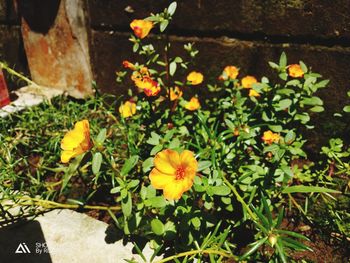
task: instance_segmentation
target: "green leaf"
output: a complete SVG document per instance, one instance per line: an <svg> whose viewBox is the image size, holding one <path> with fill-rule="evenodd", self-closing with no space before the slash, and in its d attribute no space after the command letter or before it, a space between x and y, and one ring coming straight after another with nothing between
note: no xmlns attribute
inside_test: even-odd
<svg viewBox="0 0 350 263"><path fill-rule="evenodd" d="M110 193L113 194L120 192L121 187L119 186L117 187L115 187L110 190Z"/></svg>
<svg viewBox="0 0 350 263"><path fill-rule="evenodd" d="M295 139L296 137L296 133L295 135L294 131L290 130L290 132L289 130L285 136L285 141L287 144L291 144Z"/></svg>
<svg viewBox="0 0 350 263"><path fill-rule="evenodd" d="M281 238L283 242L283 245L286 246L290 247L297 250L307 250L312 251L312 249L305 245L291 238L286 237L282 236Z"/></svg>
<svg viewBox="0 0 350 263"><path fill-rule="evenodd" d="M96 138L96 143L102 145L106 138L106 134L107 130L105 128L101 129L101 130Z"/></svg>
<svg viewBox="0 0 350 263"><path fill-rule="evenodd" d="M134 53L138 51L139 47L139 43L135 42L133 46L133 51Z"/></svg>
<svg viewBox="0 0 350 263"><path fill-rule="evenodd" d="M191 219L191 222L194 227L198 229L200 227L201 223L201 222L200 218L196 217L195 217Z"/></svg>
<svg viewBox="0 0 350 263"><path fill-rule="evenodd" d="M299 61L299 64L303 72L306 73L308 72L308 68L307 67L303 61Z"/></svg>
<svg viewBox="0 0 350 263"><path fill-rule="evenodd" d="M121 206L122 204L122 211L124 216L127 217L131 215L132 209L132 201L130 192L127 192L127 194L126 198L123 198L122 201Z"/></svg>
<svg viewBox="0 0 350 263"><path fill-rule="evenodd" d="M283 129L284 128L280 125L268 125L269 129L271 129L271 131L276 132L281 132Z"/></svg>
<svg viewBox="0 0 350 263"><path fill-rule="evenodd" d="M281 192L285 194L290 193L307 193L311 192L324 193L342 193L339 191L327 188L315 186L307 186L301 185L297 185L295 186L290 186L285 188L285 189Z"/></svg>
<svg viewBox="0 0 350 263"><path fill-rule="evenodd" d="M300 114L296 114L295 116L295 120L300 120L301 122L301 123L305 124L310 121L310 117L309 114L304 112L305 113Z"/></svg>
<svg viewBox="0 0 350 263"><path fill-rule="evenodd" d="M293 102L289 99L284 99L279 101L277 110L284 110L288 108L289 108L289 107L292 103Z"/></svg>
<svg viewBox="0 0 350 263"><path fill-rule="evenodd" d="M159 144L159 145L154 146L151 151L150 154L150 155L154 155L163 149L163 145Z"/></svg>
<svg viewBox="0 0 350 263"><path fill-rule="evenodd" d="M348 105L344 107L343 110L343 111L348 113L349 111L350 113L350 105Z"/></svg>
<svg viewBox="0 0 350 263"><path fill-rule="evenodd" d="M165 196L157 196L146 200L145 203L146 206L150 206L156 208L162 208L166 206L166 201L164 197Z"/></svg>
<svg viewBox="0 0 350 263"><path fill-rule="evenodd" d="M177 2L173 2L169 5L168 9L168 13L171 17L175 12L177 7Z"/></svg>
<svg viewBox="0 0 350 263"><path fill-rule="evenodd" d="M179 139L178 138L174 138L169 144L168 148L171 149L176 149L180 147L180 143L181 144Z"/></svg>
<svg viewBox="0 0 350 263"><path fill-rule="evenodd" d="M172 77L175 73L177 68L177 63L174 61L172 61L169 66L169 73Z"/></svg>
<svg viewBox="0 0 350 263"><path fill-rule="evenodd" d="M283 72L279 74L279 76L282 80L286 81L288 77L287 73Z"/></svg>
<svg viewBox="0 0 350 263"><path fill-rule="evenodd" d="M160 24L160 32L166 31L165 30L167 27L169 23L169 21L167 20L163 20Z"/></svg>
<svg viewBox="0 0 350 263"><path fill-rule="evenodd" d="M276 245L277 250L281 260L283 263L287 263L287 259L286 258L284 249L283 245L279 239L278 238Z"/></svg>
<svg viewBox="0 0 350 263"><path fill-rule="evenodd" d="M222 186L212 186L212 190L215 196L216 195L221 196L225 196L229 195L231 191L229 187L225 185L220 185Z"/></svg>
<svg viewBox="0 0 350 263"><path fill-rule="evenodd" d="M322 106L315 106L311 108L310 107L310 111L315 112L323 112L324 111L324 107Z"/></svg>
<svg viewBox="0 0 350 263"><path fill-rule="evenodd" d="M131 156L128 160L127 159L121 170L121 175L124 176L128 174L134 167L137 163L139 158L137 155L133 155L135 156Z"/></svg>
<svg viewBox="0 0 350 263"><path fill-rule="evenodd" d="M92 171L94 175L95 173L95 175L99 173L101 167L102 161L102 154L99 152L98 152L93 155L92 164Z"/></svg>
<svg viewBox="0 0 350 263"><path fill-rule="evenodd" d="M273 62L268 62L268 64L269 64L271 68L276 69L280 68L278 67L280 66Z"/></svg>
<svg viewBox="0 0 350 263"><path fill-rule="evenodd" d="M308 241L310 241L308 237L307 239L307 237L303 235L292 231L284 230L277 230L277 233L284 235L293 236L291 237L302 239Z"/></svg>
<svg viewBox="0 0 350 263"><path fill-rule="evenodd" d="M146 172L150 171L153 166L153 162L154 158L153 157L149 157L149 158L145 160L142 164L142 169L144 173L148 173Z"/></svg>
<svg viewBox="0 0 350 263"><path fill-rule="evenodd" d="M246 258L252 254L263 244L267 241L268 237L264 237L264 238L257 241L251 244L251 248L239 259L242 260Z"/></svg>
<svg viewBox="0 0 350 263"><path fill-rule="evenodd" d="M199 172L204 170L208 168L212 165L211 161L200 161L198 164L198 169L197 171Z"/></svg>
<svg viewBox="0 0 350 263"><path fill-rule="evenodd" d="M282 69L286 67L287 65L287 57L285 53L286 52L282 52L282 53L279 60L279 67Z"/></svg>
<svg viewBox="0 0 350 263"><path fill-rule="evenodd" d="M305 98L300 102L301 104L314 106L315 105L323 105L323 101L318 97L316 96L314 96L310 98Z"/></svg>
<svg viewBox="0 0 350 263"><path fill-rule="evenodd" d="M329 82L329 80L325 79L327 80L323 80L318 83L317 82L314 86L316 89L323 88L327 86Z"/></svg>
<svg viewBox="0 0 350 263"><path fill-rule="evenodd" d="M147 140L146 144L147 143L151 145L158 145L161 138L161 136L154 132L151 132L151 137Z"/></svg>
<svg viewBox="0 0 350 263"><path fill-rule="evenodd" d="M137 179L133 179L135 180L131 180L128 184L128 188L130 189L134 188L139 185L139 182L141 182Z"/></svg>
<svg viewBox="0 0 350 263"><path fill-rule="evenodd" d="M158 235L160 235L158 236L163 235L164 231L164 224L158 219L153 219L151 222L151 228L154 234Z"/></svg>

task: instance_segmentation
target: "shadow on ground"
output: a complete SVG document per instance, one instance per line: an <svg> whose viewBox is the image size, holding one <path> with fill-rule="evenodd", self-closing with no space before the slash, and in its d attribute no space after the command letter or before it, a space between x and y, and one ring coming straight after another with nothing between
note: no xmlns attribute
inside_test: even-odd
<svg viewBox="0 0 350 263"><path fill-rule="evenodd" d="M39 222L35 221L29 221L31 222L20 223L14 224L0 228L0 256L1 262L22 263L24 262L29 263L52 263L51 258L49 253L45 250L46 242Z"/></svg>

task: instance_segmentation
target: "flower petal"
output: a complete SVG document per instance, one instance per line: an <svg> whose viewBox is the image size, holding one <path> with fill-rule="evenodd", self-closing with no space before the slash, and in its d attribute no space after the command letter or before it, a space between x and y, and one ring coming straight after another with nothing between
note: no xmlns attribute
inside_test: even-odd
<svg viewBox="0 0 350 263"><path fill-rule="evenodd" d="M166 187L167 185L172 184L174 183L175 177L171 175L165 174L159 171L158 169L154 168L153 168L149 176L149 177L151 181L151 185L156 189L162 189Z"/></svg>
<svg viewBox="0 0 350 263"><path fill-rule="evenodd" d="M180 199L184 191L184 188L182 183L179 179L178 181L175 181L171 184L166 185L166 186L163 190L164 197L169 200L176 200Z"/></svg>
<svg viewBox="0 0 350 263"><path fill-rule="evenodd" d="M180 157L180 161L182 166L186 168L186 176L188 176L192 179L193 179L195 175L198 168L198 163L194 156L193 152L192 152L188 150L184 150L181 154Z"/></svg>
<svg viewBox="0 0 350 263"><path fill-rule="evenodd" d="M171 175L175 175L177 167L180 165L180 158L179 153L173 150L167 149L160 152L155 156L154 160L154 164L157 169L161 172L165 174Z"/></svg>
<svg viewBox="0 0 350 263"><path fill-rule="evenodd" d="M72 151L66 150L68 151L63 151L61 154L61 162L63 163L67 163L69 162L71 158L75 157L78 154L74 151Z"/></svg>
<svg viewBox="0 0 350 263"><path fill-rule="evenodd" d="M74 129L66 133L66 134L62 140L61 143L61 148L64 150L72 150L77 147L78 147L80 143L84 140L84 133L81 132Z"/></svg>

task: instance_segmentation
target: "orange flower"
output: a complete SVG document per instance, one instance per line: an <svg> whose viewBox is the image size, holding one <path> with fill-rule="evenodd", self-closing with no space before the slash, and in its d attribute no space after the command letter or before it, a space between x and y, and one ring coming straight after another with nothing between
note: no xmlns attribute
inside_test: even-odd
<svg viewBox="0 0 350 263"><path fill-rule="evenodd" d="M153 23L150 21L144 20L140 20L134 19L130 24L130 26L134 32L134 33L138 38L142 39L146 37L149 33L153 27Z"/></svg>
<svg viewBox="0 0 350 263"><path fill-rule="evenodd" d="M73 130L67 132L61 142L62 153L61 154L61 163L69 163L70 159L90 150L92 146L92 143L90 139L90 133L89 124L88 120L83 120L76 123Z"/></svg>
<svg viewBox="0 0 350 263"><path fill-rule="evenodd" d="M293 64L288 66L288 72L289 76L293 77L294 78L298 78L303 77L304 73L300 65L298 64Z"/></svg>
<svg viewBox="0 0 350 263"><path fill-rule="evenodd" d="M183 193L187 191L192 187L194 178L196 174L198 167L198 163L195 158L193 152L185 150L180 154L173 150L167 149L160 152L155 156L154 161L154 167L151 172L149 176L152 186L156 189L162 189L164 195L166 199L171 200L176 200L180 199Z"/></svg>
<svg viewBox="0 0 350 263"><path fill-rule="evenodd" d="M269 130L270 131L265 131L263 135L262 139L265 143L270 145L275 142L275 143L279 143L278 142L280 138L280 135Z"/></svg>
<svg viewBox="0 0 350 263"><path fill-rule="evenodd" d="M255 83L257 83L257 81L255 77L253 76L247 76L245 77L241 80L243 88L247 88L248 89L252 88L252 85Z"/></svg>
<svg viewBox="0 0 350 263"><path fill-rule="evenodd" d="M200 72L192 71L192 72L188 74L187 79L188 82L192 85L198 85L202 83L204 78L202 74Z"/></svg>
<svg viewBox="0 0 350 263"><path fill-rule="evenodd" d="M148 88L145 88L144 90L144 94L145 92L146 96L150 97L151 96L157 96L161 90L161 89L157 82L153 81L152 82L152 86Z"/></svg>
<svg viewBox="0 0 350 263"><path fill-rule="evenodd" d="M135 70L136 68L134 64L126 60L125 59L122 63L124 67L124 68L128 68L132 70Z"/></svg>
<svg viewBox="0 0 350 263"><path fill-rule="evenodd" d="M179 99L181 96L182 98L183 93L179 87L178 88L176 85L174 89L170 88L170 100L173 101Z"/></svg>
<svg viewBox="0 0 350 263"><path fill-rule="evenodd" d="M223 71L220 77L218 78L221 80L236 79L236 77L237 77L239 73L239 69L237 67L233 66L226 66Z"/></svg>
<svg viewBox="0 0 350 263"><path fill-rule="evenodd" d="M131 77L137 87L143 91L147 96L157 96L161 89L158 82L152 79L148 70L147 67L143 67L138 73L138 71L134 71Z"/></svg>
<svg viewBox="0 0 350 263"><path fill-rule="evenodd" d="M254 89L250 89L249 92L249 96L254 97L260 97L260 94L256 91Z"/></svg>
<svg viewBox="0 0 350 263"><path fill-rule="evenodd" d="M121 115L123 118L127 118L133 116L136 112L136 104L133 102L127 101L119 107L119 111Z"/></svg>
<svg viewBox="0 0 350 263"><path fill-rule="evenodd" d="M200 104L198 98L194 97L192 97L190 101L186 103L185 108L192 111L197 110L199 107L200 109Z"/></svg>

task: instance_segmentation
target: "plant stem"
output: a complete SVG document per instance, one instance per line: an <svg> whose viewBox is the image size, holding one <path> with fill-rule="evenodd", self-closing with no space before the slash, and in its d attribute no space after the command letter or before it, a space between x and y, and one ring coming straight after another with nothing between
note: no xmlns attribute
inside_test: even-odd
<svg viewBox="0 0 350 263"><path fill-rule="evenodd" d="M228 258L232 258L236 259L236 257L225 252L217 250L211 249L207 249L203 250L197 249L199 250L193 250L181 253L168 257L156 262L157 263L162 263L167 262L173 260L177 258L184 257L197 254L214 254L222 256Z"/></svg>
<svg viewBox="0 0 350 263"><path fill-rule="evenodd" d="M20 79L24 80L26 82L31 85L36 87L40 87L40 86L28 78L19 73L8 66L5 63L1 62L0 63L0 68L1 68L5 69L8 73L17 77Z"/></svg>
<svg viewBox="0 0 350 263"><path fill-rule="evenodd" d="M226 176L222 176L222 178L225 183L232 191L236 197L237 199L242 205L246 210L250 216L252 220L257 220L257 218L256 216L244 200L239 194L236 189L225 177Z"/></svg>
<svg viewBox="0 0 350 263"><path fill-rule="evenodd" d="M121 206L103 206L87 205L69 204L65 204L52 201L35 198L27 197L21 197L20 199L24 200L24 202L21 202L17 204L24 205L37 205L47 209L63 208L64 209L76 209L80 208L92 210L108 210L117 211L121 210Z"/></svg>

